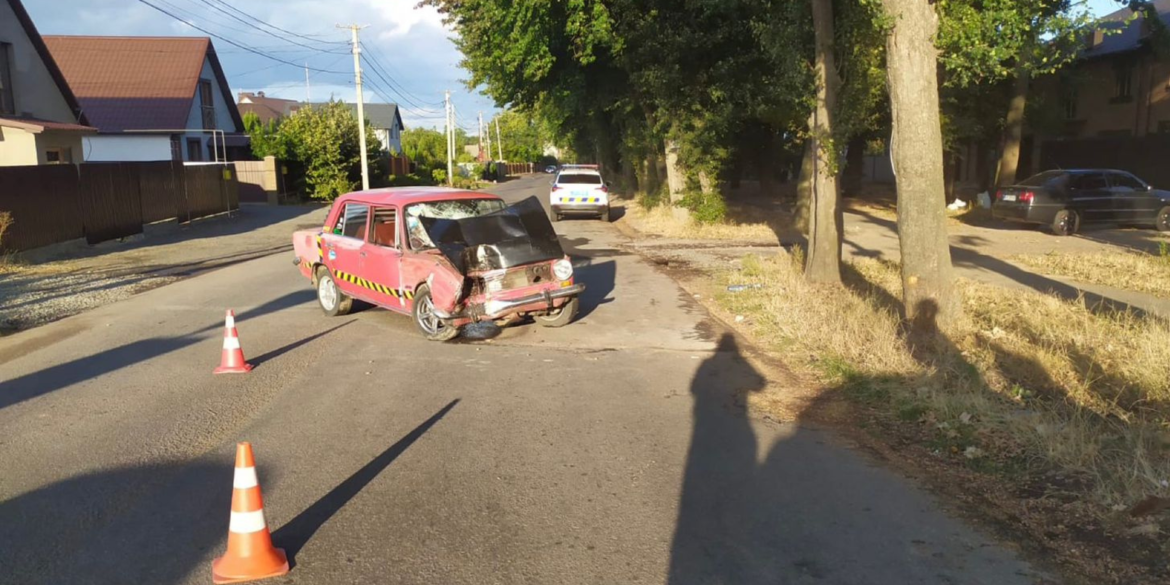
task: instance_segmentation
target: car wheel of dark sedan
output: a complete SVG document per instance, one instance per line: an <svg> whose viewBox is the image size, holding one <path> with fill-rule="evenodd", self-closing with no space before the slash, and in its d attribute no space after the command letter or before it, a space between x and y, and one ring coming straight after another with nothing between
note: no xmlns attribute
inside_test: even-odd
<svg viewBox="0 0 1170 585"><path fill-rule="evenodd" d="M353 299L342 292L327 269L322 266L319 270L317 280L317 293L319 304L327 316L341 316L349 313L352 308Z"/></svg>
<svg viewBox="0 0 1170 585"><path fill-rule="evenodd" d="M1058 212L1055 216L1052 225L1053 232L1057 235L1066 236L1075 234L1079 230L1080 220L1079 215L1074 211L1065 209Z"/></svg>
<svg viewBox="0 0 1170 585"><path fill-rule="evenodd" d="M435 307L428 286L424 284L418 287L414 292L413 317L416 325L425 338L432 341L448 341L458 335L459 330L438 316L435 311Z"/></svg>
<svg viewBox="0 0 1170 585"><path fill-rule="evenodd" d="M561 327L570 323L577 315L579 308L579 298L573 297L560 308L546 315L540 315L535 317L535 321L540 325L546 327Z"/></svg>
<svg viewBox="0 0 1170 585"><path fill-rule="evenodd" d="M1170 206L1166 206L1159 211L1156 218L1156 228L1158 231L1165 232L1170 231Z"/></svg>

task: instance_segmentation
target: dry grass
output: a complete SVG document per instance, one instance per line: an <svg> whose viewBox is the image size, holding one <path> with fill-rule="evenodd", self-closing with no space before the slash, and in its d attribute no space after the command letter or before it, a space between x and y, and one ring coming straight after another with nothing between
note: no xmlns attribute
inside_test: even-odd
<svg viewBox="0 0 1170 585"><path fill-rule="evenodd" d="M1170 494L1170 433L1170 324L1128 315L1096 315L1077 304L1046 295L1014 291L1009 295L990 285L961 281L966 317L948 334L910 348L897 309L900 286L897 265L865 259L846 266L848 288L816 286L806 282L790 256L782 254L767 258L745 257L740 268L717 276L720 291L729 283L757 283L761 288L715 295L722 309L744 317L750 335L787 356L805 356L804 366L826 384L920 428L940 455L956 457L972 465L1005 471L1057 471L1083 478L1099 511L1131 504L1148 495Z"/></svg>
<svg viewBox="0 0 1170 585"><path fill-rule="evenodd" d="M689 220L680 219L669 206L662 205L647 209L636 201L625 201L626 211L623 220L628 222L633 228L645 234L674 239L757 241L767 241L774 244L777 237L774 229L767 222L738 222L732 221L716 224L702 224Z"/></svg>
<svg viewBox="0 0 1170 585"><path fill-rule="evenodd" d="M1133 251L1116 251L1085 254L1052 253L1041 255L1013 255L1012 260L1049 275L1060 276L1087 283L1097 284L1141 292L1170 299L1170 256L1166 253L1157 256Z"/></svg>

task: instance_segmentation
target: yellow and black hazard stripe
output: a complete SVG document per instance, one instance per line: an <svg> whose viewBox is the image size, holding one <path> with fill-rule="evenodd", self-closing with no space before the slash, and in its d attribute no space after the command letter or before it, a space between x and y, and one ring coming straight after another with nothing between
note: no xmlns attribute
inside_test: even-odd
<svg viewBox="0 0 1170 585"><path fill-rule="evenodd" d="M564 202L575 203L596 203L600 202L600 198L596 197L570 197L566 198L562 198Z"/></svg>
<svg viewBox="0 0 1170 585"><path fill-rule="evenodd" d="M323 261L324 255L323 248L322 235L318 234L316 237L316 242L318 254L318 259Z"/></svg>
<svg viewBox="0 0 1170 585"><path fill-rule="evenodd" d="M355 275L338 270L333 272L335 277L368 290L397 298L402 298L410 300L414 299L414 294L412 290L406 289L398 289L390 287L361 278Z"/></svg>

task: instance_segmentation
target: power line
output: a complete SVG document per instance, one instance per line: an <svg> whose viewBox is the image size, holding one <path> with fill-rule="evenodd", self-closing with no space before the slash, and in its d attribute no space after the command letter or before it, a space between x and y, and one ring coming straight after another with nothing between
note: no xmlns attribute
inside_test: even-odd
<svg viewBox="0 0 1170 585"><path fill-rule="evenodd" d="M265 58L300 68L306 68L310 70L319 72L341 74L347 72L320 69L311 67L276 57L254 48L240 43L226 37L219 35L192 23L184 20L173 13L147 0L138 0L138 1L183 23L212 37Z"/></svg>
<svg viewBox="0 0 1170 585"><path fill-rule="evenodd" d="M388 79L372 60L367 58L365 61L371 71L386 85L392 88L396 87L392 80ZM400 97L402 101L418 109L429 109L405 96L403 91L395 91L391 88L391 92L394 93ZM363 57L365 57L365 53L363 51Z"/></svg>
<svg viewBox="0 0 1170 585"><path fill-rule="evenodd" d="M369 50L368 56L373 62L372 68L376 69L379 75L387 78L387 83L394 87L394 79L386 70L392 70L392 68L384 65L382 60L378 56L378 51L376 47ZM398 84L398 92L404 96L426 105L443 106L443 101L433 102L429 102L405 89L401 84Z"/></svg>
<svg viewBox="0 0 1170 585"><path fill-rule="evenodd" d="M239 9L222 0L214 0L237 13L253 20L276 31L314 42L333 45L349 45L346 41L324 40L309 35L305 35L284 29L276 26Z"/></svg>
<svg viewBox="0 0 1170 585"><path fill-rule="evenodd" d="M342 51L324 49L308 45L279 35L271 31L267 30L232 13L209 0L199 0L205 5L251 28L273 37L301 47L316 51L338 54L348 54ZM241 12L250 18L254 21L266 25L268 24L261 20ZM230 5L224 4L234 11L240 12ZM297 34L285 31L288 34ZM314 41L319 43L324 41Z"/></svg>

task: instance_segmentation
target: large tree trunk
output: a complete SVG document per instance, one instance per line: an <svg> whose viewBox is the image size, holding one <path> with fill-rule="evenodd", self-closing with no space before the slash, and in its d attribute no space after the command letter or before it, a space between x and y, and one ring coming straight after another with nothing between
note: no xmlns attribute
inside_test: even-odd
<svg viewBox="0 0 1170 585"><path fill-rule="evenodd" d="M797 180L796 197L793 219L794 228L801 233L808 234L809 226L810 202L812 197L815 167L815 140L810 138L804 143L799 175ZM810 133L815 130L814 114L810 116L808 126Z"/></svg>
<svg viewBox="0 0 1170 585"><path fill-rule="evenodd" d="M811 223L809 233L809 250L805 270L806 278L813 282L840 284L841 238L842 231L837 156L832 146L832 135L838 83L834 59L832 2L822 0L811 0L815 39L815 71L817 82L817 96L814 114L813 141L815 152L815 168L813 186Z"/></svg>
<svg viewBox="0 0 1170 585"><path fill-rule="evenodd" d="M667 181L670 202L673 204L678 203L682 198L685 187L685 175L678 159L678 144L672 139L669 138L665 140L665 154Z"/></svg>
<svg viewBox="0 0 1170 585"><path fill-rule="evenodd" d="M1000 157L997 186L1011 185L1016 183L1028 88L1030 81L1029 71L1022 60L1016 69L1016 78L1005 122L1003 151Z"/></svg>
<svg viewBox="0 0 1170 585"><path fill-rule="evenodd" d="M954 294L952 268L943 202L944 185L937 71L937 50L933 42L938 26L938 16L929 0L882 0L893 24L887 39L887 77L892 113L894 168L896 174L898 226L902 267L903 300L906 316L915 329L925 332L948 326L959 315L960 307Z"/></svg>

